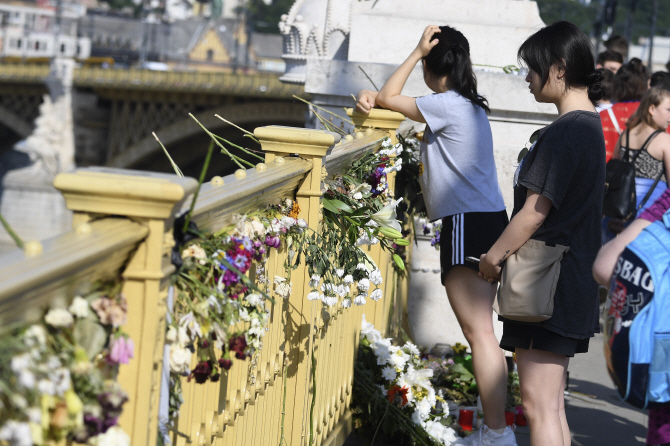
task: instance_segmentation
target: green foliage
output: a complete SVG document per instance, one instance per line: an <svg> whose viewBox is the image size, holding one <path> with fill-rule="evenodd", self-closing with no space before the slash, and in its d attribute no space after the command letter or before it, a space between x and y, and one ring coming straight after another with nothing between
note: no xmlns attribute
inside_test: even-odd
<svg viewBox="0 0 670 446"><path fill-rule="evenodd" d="M594 23L600 15L601 11L600 1L593 1L588 5L582 4L576 0L537 0L541 18L547 24L562 20L567 20L579 26L587 35L591 35ZM650 28L653 0L639 0L633 16L633 22L632 43L637 42L638 38L648 36ZM617 5L616 20L612 28L612 34L625 35L627 18L630 14L630 0L620 0ZM656 35L670 36L670 3L660 1L658 7L656 29ZM607 31L605 24L602 31Z"/></svg>
<svg viewBox="0 0 670 446"><path fill-rule="evenodd" d="M270 5L266 5L263 0L249 0L247 6L254 31L258 32L267 33L278 34L279 30L278 25L282 14L287 14L290 8L293 4L295 0L273 0Z"/></svg>

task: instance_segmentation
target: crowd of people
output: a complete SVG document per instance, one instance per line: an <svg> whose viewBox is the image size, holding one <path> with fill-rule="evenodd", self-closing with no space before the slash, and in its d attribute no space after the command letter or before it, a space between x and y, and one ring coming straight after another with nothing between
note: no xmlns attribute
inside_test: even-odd
<svg viewBox="0 0 670 446"><path fill-rule="evenodd" d="M599 332L599 284L608 287L617 258L628 242L670 206L666 176L670 163L670 136L665 131L670 123L670 73L662 72L651 74L638 58L628 59L626 39L614 37L606 41L606 50L594 57L591 41L577 26L564 21L545 27L528 38L518 50L519 61L528 69L526 80L536 101L556 105L558 119L538 132L538 137L518 166L514 178L514 207L509 220L496 174L488 101L478 93L467 37L450 26L427 26L415 49L378 92L363 90L357 96L357 111L367 113L376 106L401 112L414 121L427 123L421 146L420 182L430 221L443 220L440 242L441 278L453 310L472 351L474 371L486 420L480 430L456 442L463 445L516 446L515 434L504 421L507 369L503 349L516 353L524 413L529 422L532 446L567 446L572 444L562 396L570 357L588 351L590 338ZM638 210L642 220L603 218L606 164L611 159L629 159L634 153L635 185L638 199L647 198ZM417 98L401 95L410 73L419 62L423 68L425 83L435 94ZM666 412L650 413L649 445L670 444ZM492 313L498 295L498 313L504 328L500 343L493 334ZM540 294L544 308L540 311L532 308Z"/></svg>

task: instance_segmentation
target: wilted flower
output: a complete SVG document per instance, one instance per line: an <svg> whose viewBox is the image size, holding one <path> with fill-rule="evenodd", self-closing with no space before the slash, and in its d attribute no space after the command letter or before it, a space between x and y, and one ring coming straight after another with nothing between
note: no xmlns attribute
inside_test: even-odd
<svg viewBox="0 0 670 446"><path fill-rule="evenodd" d="M192 244L182 251L182 258L187 258L192 257L198 260L198 263L202 265L206 264L207 255L203 248L196 244Z"/></svg>
<svg viewBox="0 0 670 446"><path fill-rule="evenodd" d="M45 317L45 322L50 325L56 328L70 327L74 322L74 318L69 311L62 309L57 308L49 310Z"/></svg>
<svg viewBox="0 0 670 446"><path fill-rule="evenodd" d="M362 278L364 279L359 280L357 285L358 289L362 291L367 292L370 286L370 280L366 278Z"/></svg>
<svg viewBox="0 0 670 446"><path fill-rule="evenodd" d="M212 360L208 360L199 362L191 373L188 379L189 382L193 376L198 384L202 384L206 382L210 376L212 372Z"/></svg>
<svg viewBox="0 0 670 446"><path fill-rule="evenodd" d="M192 354L190 350L178 344L172 344L170 347L170 370L175 373L185 376L189 374L189 367L191 360L191 354Z"/></svg>
<svg viewBox="0 0 670 446"><path fill-rule="evenodd" d="M280 296L284 298L288 298L290 296L292 288L292 283L288 283L286 279L276 275L274 279L275 287L275 292Z"/></svg>
<svg viewBox="0 0 670 446"><path fill-rule="evenodd" d="M89 304L87 300L77 295L73 300L70 306L68 307L68 311L74 316L80 318L84 318L88 316L89 312Z"/></svg>
<svg viewBox="0 0 670 446"><path fill-rule="evenodd" d="M379 286L383 281L381 273L382 272L378 269L374 269L370 274L369 278L372 283L377 286Z"/></svg>
<svg viewBox="0 0 670 446"><path fill-rule="evenodd" d="M358 200L362 199L364 194L366 194L370 193L372 188L371 185L368 184L364 182L354 187L349 193L350 196L354 199Z"/></svg>
<svg viewBox="0 0 670 446"><path fill-rule="evenodd" d="M130 360L134 357L134 341L130 338L125 336L121 336L114 339L110 342L110 352L107 358L107 361L112 364L128 364Z"/></svg>
<svg viewBox="0 0 670 446"><path fill-rule="evenodd" d="M30 425L26 422L20 422L12 420L8 420L0 429L0 440L6 441L13 446L32 446L33 443L31 437Z"/></svg>
<svg viewBox="0 0 670 446"><path fill-rule="evenodd" d="M110 325L117 327L126 323L127 321L127 304L125 299L122 295L117 299L110 299L106 297L102 297L97 299L91 303L91 306L95 311L99 318L101 323L105 325Z"/></svg>
<svg viewBox="0 0 670 446"><path fill-rule="evenodd" d="M265 242L267 246L277 249L280 247L281 243L281 239L277 236L273 236L267 235L265 239Z"/></svg>
<svg viewBox="0 0 670 446"><path fill-rule="evenodd" d="M307 299L310 300L310 301L319 299L319 292L317 291L311 291L309 294L308 292Z"/></svg>
<svg viewBox="0 0 670 446"><path fill-rule="evenodd" d="M383 296L383 291L380 289L376 289L370 294L370 298L374 301L377 301L381 299Z"/></svg>
<svg viewBox="0 0 670 446"><path fill-rule="evenodd" d="M312 288L317 288L320 282L321 278L322 277L317 274L313 274L315 275L312 275L308 285Z"/></svg>
<svg viewBox="0 0 670 446"><path fill-rule="evenodd" d="M29 327L24 334L24 342L28 348L38 347L42 349L46 346L47 334L44 328L40 325L35 324Z"/></svg>

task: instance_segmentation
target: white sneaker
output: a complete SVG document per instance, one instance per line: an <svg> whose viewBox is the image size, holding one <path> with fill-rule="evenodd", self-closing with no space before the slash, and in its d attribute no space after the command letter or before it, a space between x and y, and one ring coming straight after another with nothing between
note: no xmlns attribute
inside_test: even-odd
<svg viewBox="0 0 670 446"><path fill-rule="evenodd" d="M513 430L508 425L502 434L499 434L493 431L484 424L480 430L474 432L467 437L456 440L452 445L465 446L517 446L517 444Z"/></svg>

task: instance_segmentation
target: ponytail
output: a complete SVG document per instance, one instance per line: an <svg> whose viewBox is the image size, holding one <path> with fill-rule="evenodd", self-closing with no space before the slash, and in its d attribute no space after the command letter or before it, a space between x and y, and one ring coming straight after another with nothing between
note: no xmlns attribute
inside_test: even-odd
<svg viewBox="0 0 670 446"><path fill-rule="evenodd" d="M426 68L431 74L440 77L447 76L449 88L454 90L474 104L480 107L489 113L488 101L477 92L477 81L472 68L469 43L462 33L448 26L442 26L439 33L435 33L433 37L440 41L424 59Z"/></svg>

